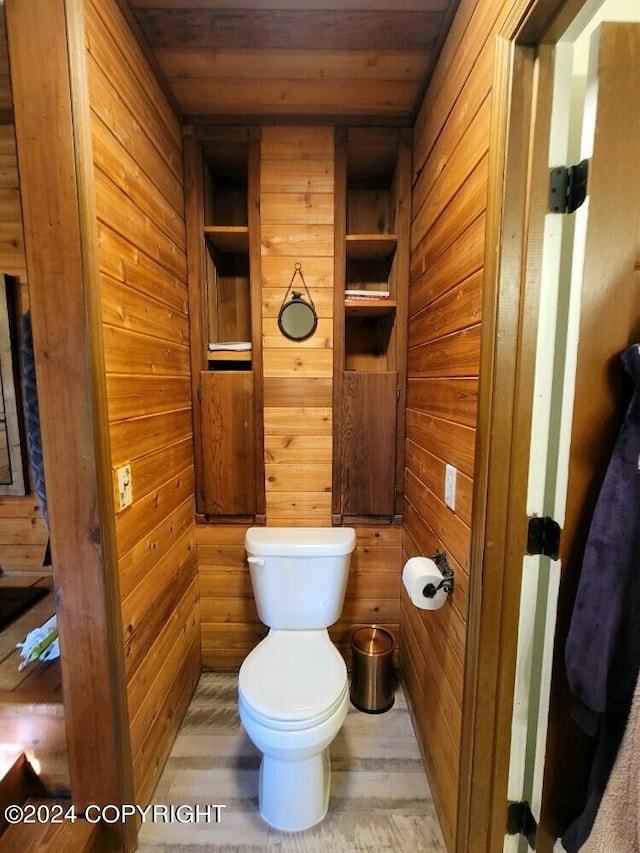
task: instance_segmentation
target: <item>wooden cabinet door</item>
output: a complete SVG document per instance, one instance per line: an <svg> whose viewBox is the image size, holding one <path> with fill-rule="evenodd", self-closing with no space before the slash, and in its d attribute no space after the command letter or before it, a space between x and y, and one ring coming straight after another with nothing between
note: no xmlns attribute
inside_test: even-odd
<svg viewBox="0 0 640 853"><path fill-rule="evenodd" d="M397 373L393 371L375 372L345 371L343 375L342 451L342 511L344 515L392 516L394 512L396 436Z"/></svg>
<svg viewBox="0 0 640 853"><path fill-rule="evenodd" d="M253 515L256 511L255 444L253 402L253 373L249 371L235 371L221 372L201 372L201 417L203 510L206 515Z"/></svg>

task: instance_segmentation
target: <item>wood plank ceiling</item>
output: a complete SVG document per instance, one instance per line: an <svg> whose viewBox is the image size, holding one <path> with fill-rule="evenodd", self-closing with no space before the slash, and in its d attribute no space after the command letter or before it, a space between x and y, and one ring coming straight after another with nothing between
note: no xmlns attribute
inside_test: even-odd
<svg viewBox="0 0 640 853"><path fill-rule="evenodd" d="M412 122L459 0L128 0L132 10L186 122L195 123L252 123L295 119L339 123L407 125Z"/></svg>

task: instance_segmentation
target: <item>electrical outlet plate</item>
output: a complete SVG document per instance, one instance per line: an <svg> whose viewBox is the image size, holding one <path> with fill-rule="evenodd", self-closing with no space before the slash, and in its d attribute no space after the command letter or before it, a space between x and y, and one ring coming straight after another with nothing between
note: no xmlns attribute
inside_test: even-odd
<svg viewBox="0 0 640 853"><path fill-rule="evenodd" d="M444 497L445 503L451 510L455 511L456 493L457 469L447 463L445 470Z"/></svg>
<svg viewBox="0 0 640 853"><path fill-rule="evenodd" d="M129 461L115 469L116 505L119 512L130 506L133 502L131 464Z"/></svg>

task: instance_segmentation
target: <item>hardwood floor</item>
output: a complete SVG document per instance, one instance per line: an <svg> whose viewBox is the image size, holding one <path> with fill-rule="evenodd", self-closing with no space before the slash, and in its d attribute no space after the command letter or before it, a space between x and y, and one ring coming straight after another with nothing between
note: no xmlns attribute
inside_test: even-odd
<svg viewBox="0 0 640 853"><path fill-rule="evenodd" d="M237 676L232 674L204 673L201 679L154 796L154 804L224 805L218 822L182 823L145 823L140 830L139 849L142 853L207 850L301 853L333 851L357 851L445 853L444 845L402 688L397 689L394 708L381 715L364 714L351 707L344 725L331 747L332 783L329 813L322 823L304 833L284 833L269 828L259 817L257 806L259 754L242 729L237 712Z"/></svg>

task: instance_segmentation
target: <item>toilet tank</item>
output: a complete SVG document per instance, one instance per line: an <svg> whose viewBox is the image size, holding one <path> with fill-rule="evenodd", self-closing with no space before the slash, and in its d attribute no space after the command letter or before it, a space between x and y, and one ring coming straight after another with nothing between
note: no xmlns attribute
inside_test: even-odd
<svg viewBox="0 0 640 853"><path fill-rule="evenodd" d="M259 617L264 624L277 630L311 630L325 628L337 621L342 611L351 557L356 540L353 528L298 528L254 527L247 530L245 542L254 596Z"/></svg>

